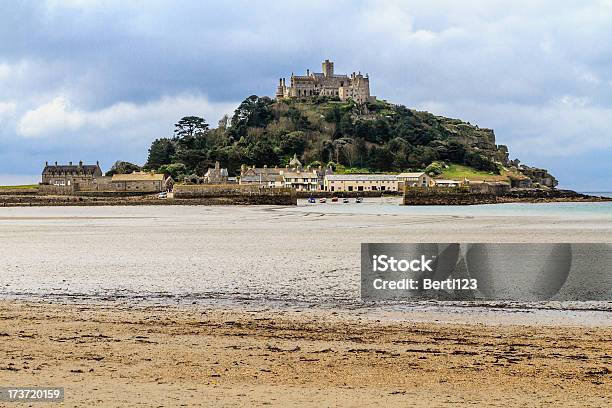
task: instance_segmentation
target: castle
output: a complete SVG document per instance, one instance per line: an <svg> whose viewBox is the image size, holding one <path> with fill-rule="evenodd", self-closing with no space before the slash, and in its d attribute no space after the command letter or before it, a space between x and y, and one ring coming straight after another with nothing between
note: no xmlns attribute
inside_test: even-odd
<svg viewBox="0 0 612 408"><path fill-rule="evenodd" d="M305 75L291 75L289 88L286 85L285 78L280 78L276 93L276 99L293 98L301 98L315 96L322 96L337 97L341 100L346 100L351 99L359 103L364 103L368 101L374 101L375 97L370 95L369 82L369 76L354 72L349 76L345 74L334 74L334 63L326 59L322 64L322 73L311 72L307 70Z"/></svg>

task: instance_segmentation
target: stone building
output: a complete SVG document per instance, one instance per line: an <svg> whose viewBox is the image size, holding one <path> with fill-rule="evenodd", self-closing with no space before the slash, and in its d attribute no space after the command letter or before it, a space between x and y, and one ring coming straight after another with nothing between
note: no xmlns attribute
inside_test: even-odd
<svg viewBox="0 0 612 408"><path fill-rule="evenodd" d="M242 165L239 183L243 185L259 185L267 187L284 187L293 188L299 191L312 191L323 190L323 181L325 176L334 172L329 168L324 168L320 165L318 168L304 167L295 154L286 167L270 167L266 166L259 168Z"/></svg>
<svg viewBox="0 0 612 408"><path fill-rule="evenodd" d="M158 173L138 172L134 172L129 174L113 174L111 182L114 191L128 191L151 192L158 192L165 191L171 188L173 181L171 177L166 177L164 174Z"/></svg>
<svg viewBox="0 0 612 408"><path fill-rule="evenodd" d="M228 184L228 172L227 168L221 168L219 162L217 161L214 168L208 168L208 170L204 176L205 183L210 184Z"/></svg>
<svg viewBox="0 0 612 408"><path fill-rule="evenodd" d="M398 182L397 175L373 174L334 174L325 176L324 187L325 191L333 192L374 191L398 191Z"/></svg>
<svg viewBox="0 0 612 408"><path fill-rule="evenodd" d="M290 98L302 98L316 96L322 96L337 97L341 100L346 100L351 99L359 103L363 103L375 100L375 97L370 95L369 80L368 73L364 77L361 72L357 73L353 72L350 76L346 74L334 74L334 63L326 59L322 64L322 73L306 71L306 75L295 75L292 73L289 86L286 85L285 78L280 78L278 87L275 95L277 99Z"/></svg>
<svg viewBox="0 0 612 408"><path fill-rule="evenodd" d="M267 166L259 168L242 165L239 181L239 185L258 185L266 187L284 187L284 182L283 178L280 174L281 170L277 167L268 168Z"/></svg>
<svg viewBox="0 0 612 408"><path fill-rule="evenodd" d="M95 165L84 164L81 160L76 166L71 161L66 165L58 165L57 161L53 166L46 162L42 174L41 184L62 187L71 187L72 190L85 190L89 189L95 184L95 180L102 177L102 172L97 161Z"/></svg>
<svg viewBox="0 0 612 408"><path fill-rule="evenodd" d="M433 187L435 183L432 178L428 176L425 172L407 172L405 173L401 173L397 176L398 182L398 187L400 191L403 191L405 187Z"/></svg>
<svg viewBox="0 0 612 408"><path fill-rule="evenodd" d="M284 187L293 188L297 191L317 191L319 188L319 179L316 171L308 168L307 169L293 170L287 170L283 169L280 174L283 179Z"/></svg>

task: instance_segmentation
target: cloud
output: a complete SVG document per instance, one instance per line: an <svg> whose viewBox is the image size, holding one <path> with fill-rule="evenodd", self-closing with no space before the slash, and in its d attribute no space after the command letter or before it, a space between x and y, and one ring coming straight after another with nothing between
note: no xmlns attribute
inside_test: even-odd
<svg viewBox="0 0 612 408"><path fill-rule="evenodd" d="M2 81L9 77L11 73L11 70L8 64L0 64L0 81Z"/></svg>
<svg viewBox="0 0 612 408"><path fill-rule="evenodd" d="M533 164L548 163L553 172L562 171L573 154L583 159L611 148L608 126L612 101L612 29L612 3L603 1L586 2L441 0L434 2L407 2L398 0L326 1L312 0L306 8L298 2L236 0L230 6L224 1L64 1L7 2L0 17L0 113L0 147L9 160L0 160L0 174L21 165L24 172L38 167L40 158L86 155L142 160L151 139L172 133L172 124L181 116L199 112L212 123L249 94L272 95L279 77L320 68L321 59L333 58L337 72L359 71L370 73L372 92L381 98L494 128L499 141L508 144L512 155L529 159ZM604 167L576 166L579 181L606 171Z"/></svg>
<svg viewBox="0 0 612 408"><path fill-rule="evenodd" d="M17 106L15 102L4 102L0 101L0 118L5 115L9 115L15 112Z"/></svg>
<svg viewBox="0 0 612 408"><path fill-rule="evenodd" d="M231 114L239 103L211 103L206 96L186 95L166 96L154 101L143 104L120 102L99 110L88 111L75 108L66 97L59 96L50 101L24 113L17 125L17 134L27 138L57 138L64 134L70 135L76 132L82 134L81 139L86 139L99 136L104 133L110 133L103 138L107 141L109 136L125 139L140 138L150 139L154 135L163 134L163 130L168 128L180 117L191 114L202 116L215 123L225 114Z"/></svg>
<svg viewBox="0 0 612 408"><path fill-rule="evenodd" d="M426 110L436 113L443 112L447 115L464 119L484 127L491 127L494 122L497 144L509 144L511 156L520 158L549 157L565 158L590 152L612 149L612 139L610 131L610 117L612 117L612 108L592 107L586 99L565 96L546 105L498 104L480 104L467 102L453 106L435 102L426 102L418 107L422 110Z"/></svg>

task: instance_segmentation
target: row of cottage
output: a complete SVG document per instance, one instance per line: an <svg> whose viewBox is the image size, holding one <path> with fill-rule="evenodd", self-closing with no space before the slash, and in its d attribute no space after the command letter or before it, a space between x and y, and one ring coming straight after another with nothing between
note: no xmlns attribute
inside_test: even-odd
<svg viewBox="0 0 612 408"><path fill-rule="evenodd" d="M286 167L268 167L242 166L239 177L229 177L228 171L217 162L214 168L209 168L201 181L210 184L221 184L236 183L242 185L257 185L270 188L293 188L298 191L356 192L366 191L397 192L409 187L458 186L467 181L443 180L435 180L423 172L412 172L397 174L334 174L331 168L303 166L295 156ZM72 191L118 191L157 192L171 190L174 183L172 178L163 174L150 172L135 172L128 174L116 174L104 177L98 163L94 165L85 165L81 162L77 165L60 165L56 162L53 166L47 163L43 171L41 184L51 192L62 189Z"/></svg>
<svg viewBox="0 0 612 408"><path fill-rule="evenodd" d="M388 191L392 192L403 191L405 187L459 186L467 181L441 180L435 180L423 172L412 172L397 174L334 174L331 168L325 168L321 167L315 168L308 166L304 168L295 155L287 167L254 167L242 166L238 183L245 185L259 185L267 187L289 187L301 191L355 192L366 191Z"/></svg>

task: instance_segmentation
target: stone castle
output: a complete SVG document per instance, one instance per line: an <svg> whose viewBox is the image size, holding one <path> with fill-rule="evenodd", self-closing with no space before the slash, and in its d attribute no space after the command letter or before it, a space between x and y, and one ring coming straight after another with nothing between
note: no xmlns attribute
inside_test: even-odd
<svg viewBox="0 0 612 408"><path fill-rule="evenodd" d="M285 78L280 78L275 97L278 99L293 98L302 98L316 96L322 96L337 97L341 100L346 100L351 99L358 103L364 103L370 101L374 101L376 98L370 95L369 80L368 73L364 77L361 72L357 73L353 72L349 77L347 74L334 74L334 63L326 59L322 64L322 73L306 71L306 75L295 75L292 73L290 80L290 86L286 86Z"/></svg>

